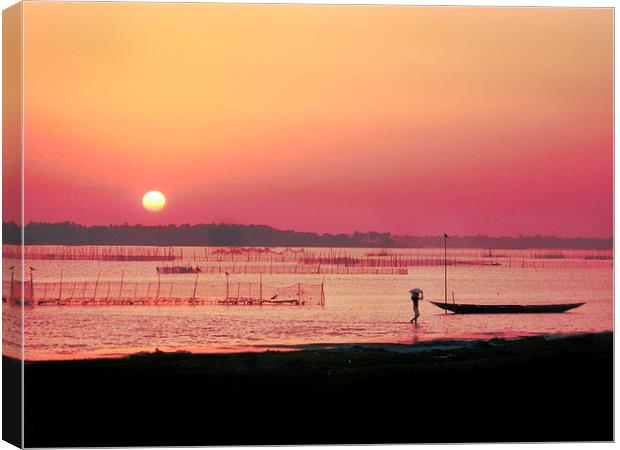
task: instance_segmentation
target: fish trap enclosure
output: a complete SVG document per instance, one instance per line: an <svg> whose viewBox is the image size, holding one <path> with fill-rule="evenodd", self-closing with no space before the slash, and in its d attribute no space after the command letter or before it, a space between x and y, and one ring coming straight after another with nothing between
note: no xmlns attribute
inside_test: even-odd
<svg viewBox="0 0 620 450"><path fill-rule="evenodd" d="M82 260L105 261L173 261L180 258L181 255L176 252L174 248L170 247L146 246L107 246L89 245L77 246L55 245L27 245L23 247L25 260ZM10 259L17 259L21 258L21 247L16 245L6 244L3 247L3 257Z"/></svg>
<svg viewBox="0 0 620 450"><path fill-rule="evenodd" d="M161 275L181 275L194 273L215 274L265 274L282 275L286 274L301 275L408 275L408 268L400 267L378 267L360 266L332 265L278 264L244 263L232 264L215 264L195 266L167 266L157 267L156 272Z"/></svg>
<svg viewBox="0 0 620 450"><path fill-rule="evenodd" d="M387 248L383 249L345 248L287 248L251 247L181 247L89 245L83 246L51 245L27 245L23 247L25 261L91 261L114 262L157 262L162 275L195 273L199 270L204 273L258 274L341 275L407 275L411 269L418 267L465 266L488 268L503 267L518 268L596 268L613 266L613 249L521 249L451 248L446 262L441 248ZM2 246L4 259L20 260L21 256L21 246L6 244Z"/></svg>
<svg viewBox="0 0 620 450"><path fill-rule="evenodd" d="M191 282L186 281L150 282L101 281L57 282L23 282L15 280L3 283L3 302L14 305L39 306L102 306L125 305L205 305L212 304L235 305L312 306L325 306L324 282L315 284L301 283L280 287L268 285L258 282L203 283L198 280Z"/></svg>

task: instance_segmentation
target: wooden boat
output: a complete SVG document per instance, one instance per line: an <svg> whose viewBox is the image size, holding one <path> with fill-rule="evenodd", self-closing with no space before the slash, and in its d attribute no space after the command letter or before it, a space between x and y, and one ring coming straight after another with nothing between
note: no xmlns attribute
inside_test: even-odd
<svg viewBox="0 0 620 450"><path fill-rule="evenodd" d="M585 302L578 303L558 304L522 305L490 304L485 305L475 304L464 304L448 303L447 288L447 243L448 235L444 233L444 302L437 302L431 301L431 303L447 312L449 311L458 314L530 314L553 313L561 313L582 306Z"/></svg>
<svg viewBox="0 0 620 450"><path fill-rule="evenodd" d="M458 314L523 314L560 313L582 306L585 302L578 303L560 304L521 305L503 305L491 304L487 305L473 304L462 304L435 302L431 301L431 303L440 308Z"/></svg>

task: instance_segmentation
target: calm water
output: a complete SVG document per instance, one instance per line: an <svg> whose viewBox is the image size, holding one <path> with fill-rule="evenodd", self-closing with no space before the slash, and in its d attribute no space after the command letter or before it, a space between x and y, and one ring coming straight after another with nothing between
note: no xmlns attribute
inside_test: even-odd
<svg viewBox="0 0 620 450"><path fill-rule="evenodd" d="M325 275L326 306L235 306L215 305L193 306L41 306L24 309L25 359L50 359L121 355L141 351L153 351L157 348L165 351L224 352L267 349L310 344L392 342L407 343L446 338L471 338L512 337L525 335L605 331L613 329L613 273L611 261L598 264L586 264L582 267L528 268L515 264L496 267L449 267L449 294L453 291L457 302L494 303L558 303L587 301L585 306L563 314L521 315L458 315L446 314L425 300L444 300L444 267L410 267L408 275ZM65 282L94 279L99 272L101 280L116 280L122 272L127 282L155 280L155 262L57 261L30 261L36 266L37 282L56 280L62 266ZM18 321L21 308L3 304L4 353L15 355L19 350L19 336L10 321ZM276 287L298 283L320 283L323 277L315 275L265 275L262 282ZM421 287L426 295L420 306L422 316L417 327L408 322L412 315L408 289ZM259 275L234 275L230 282L257 281ZM205 275L204 283L224 283L223 275ZM193 275L176 275L177 279L193 280ZM503 251L506 258L519 252Z"/></svg>

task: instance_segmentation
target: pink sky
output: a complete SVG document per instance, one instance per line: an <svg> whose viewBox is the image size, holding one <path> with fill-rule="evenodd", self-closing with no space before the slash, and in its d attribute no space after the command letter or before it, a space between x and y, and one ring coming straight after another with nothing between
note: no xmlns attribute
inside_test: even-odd
<svg viewBox="0 0 620 450"><path fill-rule="evenodd" d="M25 5L25 147L26 221L71 221L83 224L229 222L317 232L387 231L398 234L454 234L591 236L606 237L613 234L612 9L560 9L373 7L254 5L29 3ZM141 196L152 188L163 191L169 204L157 214L142 209Z"/></svg>

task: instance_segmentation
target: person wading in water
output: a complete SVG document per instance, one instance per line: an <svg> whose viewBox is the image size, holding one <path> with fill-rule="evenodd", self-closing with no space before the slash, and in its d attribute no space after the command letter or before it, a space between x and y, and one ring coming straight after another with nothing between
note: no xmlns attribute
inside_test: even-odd
<svg viewBox="0 0 620 450"><path fill-rule="evenodd" d="M410 323L416 323L417 325L417 320L420 316L418 304L419 300L423 299L423 291L417 288L415 288L410 291L411 295L411 299L413 304L414 316L410 321Z"/></svg>

